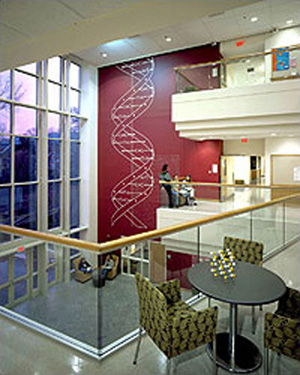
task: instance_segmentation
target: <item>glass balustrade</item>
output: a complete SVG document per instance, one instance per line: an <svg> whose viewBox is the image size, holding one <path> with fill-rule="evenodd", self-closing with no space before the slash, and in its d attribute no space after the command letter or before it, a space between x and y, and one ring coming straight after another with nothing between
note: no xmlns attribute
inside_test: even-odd
<svg viewBox="0 0 300 375"><path fill-rule="evenodd" d="M210 63L198 64L187 66L183 66L175 68L176 74L176 93L186 93L196 91L235 87L240 87L263 84L280 80L300 78L300 45L293 46L275 49L267 52L260 52L249 55L233 57Z"/></svg>
<svg viewBox="0 0 300 375"><path fill-rule="evenodd" d="M214 212L213 222L211 214L204 216L206 222L190 222L188 227L183 226L190 220L174 223L178 226L164 228L154 233L143 234L143 239L137 241L129 237L119 240L116 244L112 242L100 245L101 252L83 249L75 239L72 245L49 242L41 238L32 238L8 233L2 228L0 238L6 238L0 245L0 309L1 313L96 357L100 357L136 337L139 324L139 308L134 274L139 272L156 284L175 278L180 280L183 299L190 302L200 297L190 286L187 276L189 268L200 261L210 259L210 251L217 251L224 248L224 236L255 240L264 244L264 257L268 257L299 238L300 210L299 211L300 198L285 199L275 204L271 202L254 210L246 207L235 209L234 213ZM81 263L82 258L87 264ZM104 249L109 245L109 250Z"/></svg>

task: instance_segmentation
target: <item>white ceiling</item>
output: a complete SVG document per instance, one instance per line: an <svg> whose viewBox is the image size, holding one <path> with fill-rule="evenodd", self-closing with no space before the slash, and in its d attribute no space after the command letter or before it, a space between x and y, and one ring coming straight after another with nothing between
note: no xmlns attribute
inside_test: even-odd
<svg viewBox="0 0 300 375"><path fill-rule="evenodd" d="M147 45L139 40L131 41L131 49L127 53L120 48L120 56L116 56L117 59L136 57L146 53L161 53L167 48L158 41L160 33L155 35L156 30L169 26L173 31L174 25L183 24L209 15L255 2L260 0L134 0L0 0L0 71L47 58L52 56L73 53L78 54L97 66L102 62L93 57L93 49L102 44L136 35L146 35ZM188 36L182 38L178 32L179 46L189 40ZM78 52L91 49L91 52ZM177 48L174 43L172 49Z"/></svg>
<svg viewBox="0 0 300 375"><path fill-rule="evenodd" d="M271 31L288 27L286 20L294 20L291 26L300 25L300 0L264 0L248 5L224 11L220 11L216 8L214 13L192 20L156 30L129 38L123 39L112 43L102 44L97 47L74 53L78 56L96 66L101 67L132 59L150 55L154 55L195 46L203 45L214 42L219 42ZM262 37L260 44L252 45L255 50L235 50L227 51L227 57L243 53L259 52L258 48L263 51L264 42ZM258 22L251 22L252 16L258 16ZM173 42L166 42L164 36L170 36ZM101 56L104 51L108 56L105 58Z"/></svg>

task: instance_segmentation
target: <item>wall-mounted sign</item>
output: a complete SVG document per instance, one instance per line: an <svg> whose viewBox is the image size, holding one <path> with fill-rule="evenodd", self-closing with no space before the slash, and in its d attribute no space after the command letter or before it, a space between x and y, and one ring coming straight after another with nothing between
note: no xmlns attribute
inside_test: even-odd
<svg viewBox="0 0 300 375"><path fill-rule="evenodd" d="M300 181L300 167L294 167L293 173L294 181Z"/></svg>
<svg viewBox="0 0 300 375"><path fill-rule="evenodd" d="M272 56L272 67L273 71L278 71L289 70L290 66L290 56L289 51L286 50L287 47L282 47L284 48L278 48L271 50L274 52Z"/></svg>

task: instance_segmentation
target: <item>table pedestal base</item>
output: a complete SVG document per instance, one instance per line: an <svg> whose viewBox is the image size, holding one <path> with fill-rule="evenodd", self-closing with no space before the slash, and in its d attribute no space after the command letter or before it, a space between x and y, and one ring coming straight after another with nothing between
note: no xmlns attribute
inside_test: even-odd
<svg viewBox="0 0 300 375"><path fill-rule="evenodd" d="M232 369L230 364L229 343L229 333L218 333L217 336L217 364L221 367L231 372L238 373L246 373L254 371L260 367L262 363L262 357L256 345L249 340L242 336L238 335L236 336L235 357L235 367L236 368ZM207 349L209 356L213 359L212 350L212 345L208 343Z"/></svg>

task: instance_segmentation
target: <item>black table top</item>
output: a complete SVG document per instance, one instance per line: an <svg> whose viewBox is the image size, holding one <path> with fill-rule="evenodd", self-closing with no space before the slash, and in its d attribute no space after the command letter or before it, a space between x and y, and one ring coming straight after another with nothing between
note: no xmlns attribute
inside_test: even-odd
<svg viewBox="0 0 300 375"><path fill-rule="evenodd" d="M264 268L244 262L237 262L237 266L235 271L236 279L224 281L220 276L214 277L210 269L210 262L203 262L197 264L188 270L188 279L192 286L199 291L208 296L221 301L229 303L247 305L258 305L271 303L281 298L286 291L286 286L282 279L272 272Z"/></svg>

